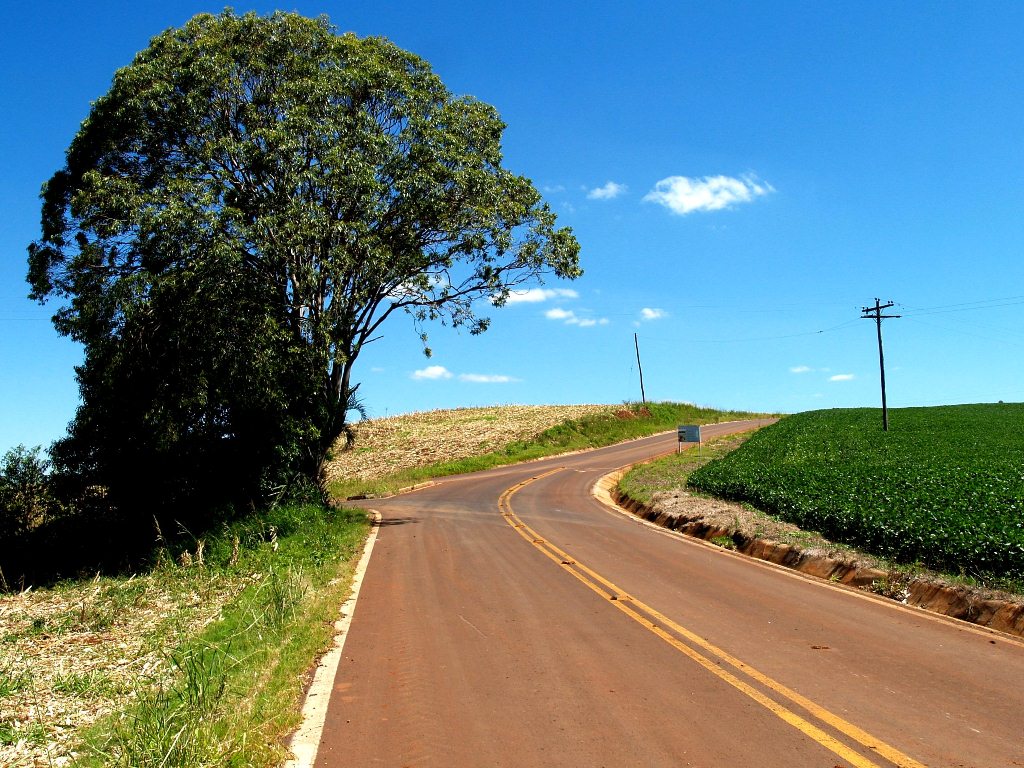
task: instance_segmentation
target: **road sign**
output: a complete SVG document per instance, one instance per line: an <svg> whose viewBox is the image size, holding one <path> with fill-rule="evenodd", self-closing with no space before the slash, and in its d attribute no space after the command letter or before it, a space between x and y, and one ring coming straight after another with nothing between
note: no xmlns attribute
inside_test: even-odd
<svg viewBox="0 0 1024 768"><path fill-rule="evenodd" d="M680 442L695 442L700 443L701 441L700 425L680 425L678 428L678 438Z"/></svg>

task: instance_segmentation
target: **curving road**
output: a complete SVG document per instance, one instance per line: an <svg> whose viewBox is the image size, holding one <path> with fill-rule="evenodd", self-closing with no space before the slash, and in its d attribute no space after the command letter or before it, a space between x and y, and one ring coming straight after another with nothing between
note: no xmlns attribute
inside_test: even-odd
<svg viewBox="0 0 1024 768"><path fill-rule="evenodd" d="M372 504L384 516L338 669L316 766L701 766L864 768L872 766L1024 766L1024 642L808 577L640 524L596 502L589 491L600 475L675 448L674 433L593 451L448 479L430 488ZM753 428L753 421L703 427L706 436Z"/></svg>

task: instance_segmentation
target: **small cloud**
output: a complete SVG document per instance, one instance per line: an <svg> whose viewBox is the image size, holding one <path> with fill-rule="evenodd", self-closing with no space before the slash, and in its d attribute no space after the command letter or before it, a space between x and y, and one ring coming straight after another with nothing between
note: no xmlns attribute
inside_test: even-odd
<svg viewBox="0 0 1024 768"><path fill-rule="evenodd" d="M813 369L808 366L804 365L790 367L789 371L794 374L802 374L807 373L812 371Z"/></svg>
<svg viewBox="0 0 1024 768"><path fill-rule="evenodd" d="M551 194L560 193L565 191L565 186L559 184L555 185L544 185L541 190L546 194Z"/></svg>
<svg viewBox="0 0 1024 768"><path fill-rule="evenodd" d="M643 198L644 201L658 203L677 215L684 215L697 211L712 211L728 208L736 204L752 202L756 198L776 191L769 183L762 182L752 175L745 175L739 178L720 175L719 176L696 178L681 176L671 176L657 182L654 189Z"/></svg>
<svg viewBox="0 0 1024 768"><path fill-rule="evenodd" d="M621 195L627 191L627 186L612 181L608 181L604 186L595 188L588 191L587 198L597 200L608 200L613 199Z"/></svg>
<svg viewBox="0 0 1024 768"><path fill-rule="evenodd" d="M558 298L567 299L573 299L578 298L578 294L575 290L569 289L554 289L532 288L530 289L510 291L506 304L528 303L538 303Z"/></svg>
<svg viewBox="0 0 1024 768"><path fill-rule="evenodd" d="M834 382L849 381L855 378L855 374L837 374L830 377L828 381Z"/></svg>
<svg viewBox="0 0 1024 768"><path fill-rule="evenodd" d="M545 312L545 317L552 320L559 320L568 325L575 325L586 328L601 325L601 326L610 324L607 318L592 319L594 318L581 318L572 311L559 308L553 308Z"/></svg>
<svg viewBox="0 0 1024 768"><path fill-rule="evenodd" d="M434 365L415 371L412 375L413 380L432 380L449 379L454 375L443 366L438 365Z"/></svg>
<svg viewBox="0 0 1024 768"><path fill-rule="evenodd" d="M668 315L663 309L657 308L649 308L645 307L640 310L641 318L646 321L651 321L664 318Z"/></svg>
<svg viewBox="0 0 1024 768"><path fill-rule="evenodd" d="M460 374L458 378L461 381L473 383L508 383L520 381L520 379L505 375L466 374Z"/></svg>
<svg viewBox="0 0 1024 768"><path fill-rule="evenodd" d="M545 317L554 320L563 320L567 322L570 322L577 318L573 311L560 308L553 308L545 311Z"/></svg>

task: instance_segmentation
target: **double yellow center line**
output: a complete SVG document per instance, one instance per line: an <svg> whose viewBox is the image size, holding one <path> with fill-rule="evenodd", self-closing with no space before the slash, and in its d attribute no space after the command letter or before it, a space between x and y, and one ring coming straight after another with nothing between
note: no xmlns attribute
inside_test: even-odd
<svg viewBox="0 0 1024 768"><path fill-rule="evenodd" d="M831 728L867 748L890 764L899 768L926 768L926 766L746 664L630 595L541 536L521 520L512 509L510 501L513 495L527 485L561 471L557 468L522 482L506 490L499 499L499 509L509 525L547 557L630 618L716 676L763 706L784 721L845 760L854 768L881 768L878 764L868 759L790 708L770 697L721 665L725 664L739 674L773 692L780 698L798 706L823 725Z"/></svg>

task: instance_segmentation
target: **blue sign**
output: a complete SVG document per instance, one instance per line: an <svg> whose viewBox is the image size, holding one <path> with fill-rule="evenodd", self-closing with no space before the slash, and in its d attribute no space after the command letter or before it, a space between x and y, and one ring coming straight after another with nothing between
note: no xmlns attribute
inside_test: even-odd
<svg viewBox="0 0 1024 768"><path fill-rule="evenodd" d="M701 443L700 425L680 425L678 428L678 438L680 442L694 442Z"/></svg>

